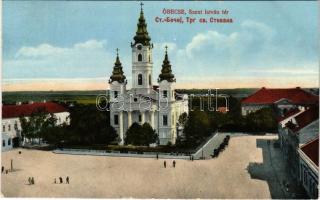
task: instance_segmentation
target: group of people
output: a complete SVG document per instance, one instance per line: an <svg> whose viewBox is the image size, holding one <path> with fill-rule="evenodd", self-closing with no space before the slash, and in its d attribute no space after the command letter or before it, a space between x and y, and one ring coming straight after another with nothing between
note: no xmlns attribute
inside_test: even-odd
<svg viewBox="0 0 320 200"><path fill-rule="evenodd" d="M1 174L2 173L8 174L9 170L4 168L4 166L2 166L1 170Z"/></svg>
<svg viewBox="0 0 320 200"><path fill-rule="evenodd" d="M34 177L28 177L28 181L29 185L34 185L35 184Z"/></svg>
<svg viewBox="0 0 320 200"><path fill-rule="evenodd" d="M174 160L173 160L172 165L175 169L176 163L176 161ZM167 162L165 160L164 162L164 168L168 167L167 166Z"/></svg>
<svg viewBox="0 0 320 200"><path fill-rule="evenodd" d="M218 157L220 152L221 152L225 149L226 145L227 147L230 139L230 137L228 134L224 139L222 143L221 143L217 149L214 149L213 154L211 156L212 158L217 157Z"/></svg>
<svg viewBox="0 0 320 200"><path fill-rule="evenodd" d="M60 184L64 183L63 182L63 178L61 177L58 178ZM69 184L70 180L68 176L66 178L66 184ZM58 179L54 178L54 184L57 184L57 180Z"/></svg>

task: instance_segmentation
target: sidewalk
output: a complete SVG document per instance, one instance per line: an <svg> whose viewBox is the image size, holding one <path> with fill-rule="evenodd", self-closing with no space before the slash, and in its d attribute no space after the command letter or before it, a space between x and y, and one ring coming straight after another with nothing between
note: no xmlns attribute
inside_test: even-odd
<svg viewBox="0 0 320 200"><path fill-rule="evenodd" d="M67 149L59 150L61 149L57 149L52 151L54 152L52 153L60 154L79 155L83 155L102 156L121 157L128 157L147 158L156 158L157 154L158 153L150 152L144 152L143 154L139 154L135 152L129 153L112 152L108 152L101 150L95 150L75 149ZM169 153L160 153L162 154L158 154L158 158L161 159L179 159L190 160L190 156L182 155L172 155Z"/></svg>

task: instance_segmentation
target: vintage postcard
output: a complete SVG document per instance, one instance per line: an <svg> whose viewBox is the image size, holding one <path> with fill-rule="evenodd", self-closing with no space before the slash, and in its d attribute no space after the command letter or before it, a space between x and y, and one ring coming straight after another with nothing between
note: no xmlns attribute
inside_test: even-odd
<svg viewBox="0 0 320 200"><path fill-rule="evenodd" d="M1 196L20 198L92 198L185 199L318 199L319 181L319 9L317 1L30 1L2 1L2 68L1 85L2 89L1 132Z"/></svg>

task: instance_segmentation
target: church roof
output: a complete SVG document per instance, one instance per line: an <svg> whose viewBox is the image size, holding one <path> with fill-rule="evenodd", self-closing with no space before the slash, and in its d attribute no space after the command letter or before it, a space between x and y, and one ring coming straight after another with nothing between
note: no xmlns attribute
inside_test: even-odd
<svg viewBox="0 0 320 200"><path fill-rule="evenodd" d="M18 105L3 105L2 108L2 117L3 119L8 118L14 118L22 116L31 116L31 114L39 109L45 109L46 112L51 113L67 112L68 111L66 108L59 104L52 102L36 102L34 103Z"/></svg>
<svg viewBox="0 0 320 200"><path fill-rule="evenodd" d="M114 81L118 81L120 83L124 83L126 79L126 75L125 77L123 70L122 69L122 65L120 61L118 53L118 48L117 50L117 54L116 61L114 65L112 74L109 80L109 83L112 83Z"/></svg>
<svg viewBox="0 0 320 200"><path fill-rule="evenodd" d="M166 47L165 56L162 66L161 72L159 76L158 82L160 82L164 80L167 80L169 82L174 82L176 81L172 72L171 65L168 57L167 50L167 45Z"/></svg>
<svg viewBox="0 0 320 200"><path fill-rule="evenodd" d="M282 99L286 99L290 102L294 104L318 104L319 101L318 96L312 94L305 91L298 87L297 88L281 89L268 89L263 87L255 93L251 95L243 100L242 99L242 103L249 104L253 103L254 104L272 104Z"/></svg>
<svg viewBox="0 0 320 200"><path fill-rule="evenodd" d="M150 45L151 38L150 37L148 34L146 21L144 17L143 9L142 7L143 3L141 3L141 7L140 16L138 21L136 35L135 34L134 39L135 43L132 45L138 44L136 43L141 43L141 44L146 46Z"/></svg>

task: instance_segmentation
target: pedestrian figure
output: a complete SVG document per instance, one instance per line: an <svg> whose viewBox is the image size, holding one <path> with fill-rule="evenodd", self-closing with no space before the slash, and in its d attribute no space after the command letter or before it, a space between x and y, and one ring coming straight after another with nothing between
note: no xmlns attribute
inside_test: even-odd
<svg viewBox="0 0 320 200"><path fill-rule="evenodd" d="M34 177L31 178L31 183L34 184L35 184Z"/></svg>
<svg viewBox="0 0 320 200"><path fill-rule="evenodd" d="M191 159L193 162L194 160L194 158L192 154Z"/></svg>
<svg viewBox="0 0 320 200"><path fill-rule="evenodd" d="M177 161L173 160L173 166L175 169L176 162Z"/></svg>
<svg viewBox="0 0 320 200"><path fill-rule="evenodd" d="M56 178L54 178L54 184L56 184Z"/></svg>
<svg viewBox="0 0 320 200"><path fill-rule="evenodd" d="M30 186L31 184L31 177L28 177L28 182Z"/></svg>
<svg viewBox="0 0 320 200"><path fill-rule="evenodd" d="M289 192L289 183L286 183L286 191Z"/></svg>
<svg viewBox="0 0 320 200"><path fill-rule="evenodd" d="M164 161L164 168L166 168L166 161Z"/></svg>
<svg viewBox="0 0 320 200"><path fill-rule="evenodd" d="M13 169L13 159L11 159L11 169L10 169L12 173Z"/></svg>
<svg viewBox="0 0 320 200"><path fill-rule="evenodd" d="M2 172L1 173L5 172L4 171L4 166L2 166Z"/></svg>
<svg viewBox="0 0 320 200"><path fill-rule="evenodd" d="M5 170L6 174L8 174L8 170Z"/></svg>
<svg viewBox="0 0 320 200"><path fill-rule="evenodd" d="M67 175L66 179L66 183L69 184L69 177Z"/></svg>
<svg viewBox="0 0 320 200"><path fill-rule="evenodd" d="M62 177L59 177L60 183L61 185L63 182L63 181Z"/></svg>
<svg viewBox="0 0 320 200"><path fill-rule="evenodd" d="M159 157L158 153L157 152L156 157L157 161Z"/></svg>

